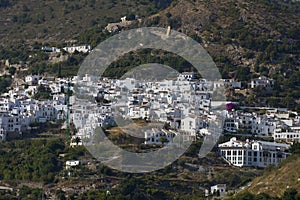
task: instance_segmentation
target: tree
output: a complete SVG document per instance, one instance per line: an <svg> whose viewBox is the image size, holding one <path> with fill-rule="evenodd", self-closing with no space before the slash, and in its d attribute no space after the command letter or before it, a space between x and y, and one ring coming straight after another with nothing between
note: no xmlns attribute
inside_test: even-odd
<svg viewBox="0 0 300 200"><path fill-rule="evenodd" d="M10 74L10 75L14 75L16 71L16 68L14 67L10 67L8 70Z"/></svg>
<svg viewBox="0 0 300 200"><path fill-rule="evenodd" d="M298 192L297 191L295 188L288 188L284 193L282 197L282 200L296 200L300 199L298 198L299 196L297 197Z"/></svg>
<svg viewBox="0 0 300 200"><path fill-rule="evenodd" d="M166 15L167 18L169 18L173 15L169 12L167 12Z"/></svg>
<svg viewBox="0 0 300 200"><path fill-rule="evenodd" d="M65 192L60 189L61 190L57 190L56 193L56 195L57 199L62 200L66 200L65 193Z"/></svg>
<svg viewBox="0 0 300 200"><path fill-rule="evenodd" d="M239 66L236 71L235 74L234 78L240 81L249 81L250 77L250 68L246 67Z"/></svg>
<svg viewBox="0 0 300 200"><path fill-rule="evenodd" d="M38 88L38 92L35 94L33 98L36 99L40 100L44 100L51 99L51 92L50 88L46 87L47 86L40 85Z"/></svg>
<svg viewBox="0 0 300 200"><path fill-rule="evenodd" d="M159 140L162 144L166 143L170 142L169 141L166 136L162 136L162 138L161 136Z"/></svg>
<svg viewBox="0 0 300 200"><path fill-rule="evenodd" d="M72 141L76 143L77 146L81 141L82 140L78 137L77 137Z"/></svg>
<svg viewBox="0 0 300 200"><path fill-rule="evenodd" d="M131 13L127 15L126 19L130 21L135 20L135 15L132 13Z"/></svg>
<svg viewBox="0 0 300 200"><path fill-rule="evenodd" d="M300 143L295 143L290 147L289 151L293 154L300 154Z"/></svg>
<svg viewBox="0 0 300 200"><path fill-rule="evenodd" d="M6 92L7 88L11 85L12 81L12 80L11 76L5 75L3 76L1 76L0 79L0 93Z"/></svg>

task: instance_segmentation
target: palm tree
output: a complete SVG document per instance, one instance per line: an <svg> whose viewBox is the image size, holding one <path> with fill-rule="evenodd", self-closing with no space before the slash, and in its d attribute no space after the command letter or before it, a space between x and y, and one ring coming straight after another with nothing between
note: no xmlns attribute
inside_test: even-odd
<svg viewBox="0 0 300 200"><path fill-rule="evenodd" d="M78 137L77 137L72 141L75 142L77 146L78 146L78 145L81 141L82 140Z"/></svg>

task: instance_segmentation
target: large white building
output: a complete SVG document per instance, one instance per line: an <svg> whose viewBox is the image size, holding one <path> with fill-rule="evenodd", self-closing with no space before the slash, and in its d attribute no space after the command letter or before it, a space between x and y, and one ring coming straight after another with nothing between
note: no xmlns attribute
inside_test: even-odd
<svg viewBox="0 0 300 200"><path fill-rule="evenodd" d="M251 141L251 142L247 140L246 142L239 141L234 137L227 142L218 145L220 155L233 165L241 167L245 166L264 167L271 164L278 165L281 161L289 156L289 154L287 151L290 145L281 143L270 142L260 141Z"/></svg>

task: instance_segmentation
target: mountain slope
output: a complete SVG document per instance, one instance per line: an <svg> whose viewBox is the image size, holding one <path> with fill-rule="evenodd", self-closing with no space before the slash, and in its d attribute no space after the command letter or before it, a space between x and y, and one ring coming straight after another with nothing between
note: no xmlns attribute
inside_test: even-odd
<svg viewBox="0 0 300 200"><path fill-rule="evenodd" d="M300 170L298 169L300 165L300 157L299 155L297 156L295 155L287 159L281 167L275 170L270 172L264 176L255 179L252 183L248 189L252 194L266 193L272 196L282 196L286 189L289 188L294 188L298 190L298 193L300 193Z"/></svg>
<svg viewBox="0 0 300 200"><path fill-rule="evenodd" d="M16 43L25 41L29 42L32 40L41 41L60 42L71 39L92 27L103 27L108 23L118 21L125 15L138 15L139 17L148 16L157 12L169 6L172 0L150 0L136 1L124 0L120 1L108 0L56 0L52 1L38 0L0 0L0 33L1 39L0 44L8 45L12 45Z"/></svg>
<svg viewBox="0 0 300 200"><path fill-rule="evenodd" d="M181 0L174 6L170 7L156 15L152 16L145 24L150 24L154 22L160 26L166 26L170 24L173 28L193 36L203 43L204 46L220 65L227 66L226 70L230 70L230 65L250 66L253 70L261 64L268 66L277 66L283 63L299 65L300 41L300 15L299 2L282 4L281 1L255 0L251 1L233 0L213 0L209 1L201 0Z"/></svg>

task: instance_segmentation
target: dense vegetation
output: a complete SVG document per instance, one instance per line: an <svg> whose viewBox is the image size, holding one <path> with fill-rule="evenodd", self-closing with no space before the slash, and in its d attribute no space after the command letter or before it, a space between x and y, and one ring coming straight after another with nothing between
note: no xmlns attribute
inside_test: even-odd
<svg viewBox="0 0 300 200"><path fill-rule="evenodd" d="M139 18L143 18L156 13L172 4L172 0L152 0L134 1L126 0L118 1L106 0L64 1L60 0L50 1L36 1L38 2L26 1L2 0L0 2L1 18L4 20L1 20L0 33L2 37L0 43L6 47L9 46L15 46L21 43L25 43L29 39L39 40L40 39L44 42L48 41L55 42L61 40L65 40L74 39L74 36L78 36L86 30L92 27L105 27L109 23L120 21L120 18L126 15L130 19L138 15Z"/></svg>
<svg viewBox="0 0 300 200"><path fill-rule="evenodd" d="M12 79L11 76L7 75L3 75L5 76L1 76L0 79L0 93L6 92L8 88L11 84L12 83Z"/></svg>
<svg viewBox="0 0 300 200"><path fill-rule="evenodd" d="M48 100L52 99L51 94L51 89L45 86L41 85L37 88L37 92L33 97L34 99L41 100Z"/></svg>
<svg viewBox="0 0 300 200"><path fill-rule="evenodd" d="M64 143L60 140L61 141L53 140L28 140L16 141L12 142L0 143L0 149L1 153L0 162L0 180L19 180L34 181L53 182L55 178L56 174L62 167L62 165L57 158L59 153L64 150Z"/></svg>
<svg viewBox="0 0 300 200"><path fill-rule="evenodd" d="M159 63L171 67L179 72L190 71L190 70L194 71L195 70L190 63L181 57L178 56L172 53L154 49L145 49L135 52L130 52L126 54L116 61L110 64L110 65L107 69L104 74L104 76L114 78L118 78L122 77L125 73L137 66L144 64L151 63Z"/></svg>

